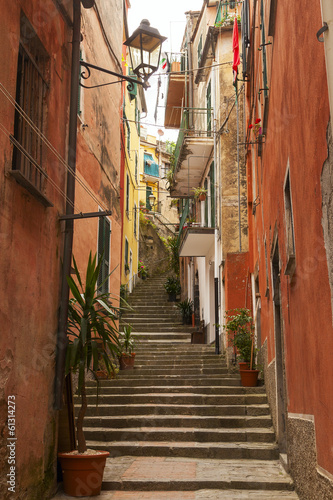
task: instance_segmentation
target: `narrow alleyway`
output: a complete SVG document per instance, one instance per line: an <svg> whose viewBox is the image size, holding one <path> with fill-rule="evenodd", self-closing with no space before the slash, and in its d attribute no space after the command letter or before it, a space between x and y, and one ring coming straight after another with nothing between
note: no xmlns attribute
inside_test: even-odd
<svg viewBox="0 0 333 500"><path fill-rule="evenodd" d="M239 376L228 374L223 356L215 356L213 347L204 345L192 345L190 341L193 328L182 325L180 313L174 304L169 302L163 287L165 277L156 277L139 284L129 300L133 310L122 319L131 323L140 337L134 370L122 371L116 380L103 382L100 392L98 410L95 405L95 387L89 386L89 406L85 423L88 448L109 450L110 454L104 475L101 498L116 500L208 500L231 499L298 499L291 480L281 466L264 387L244 388L240 386ZM58 494L57 499L68 497Z"/></svg>

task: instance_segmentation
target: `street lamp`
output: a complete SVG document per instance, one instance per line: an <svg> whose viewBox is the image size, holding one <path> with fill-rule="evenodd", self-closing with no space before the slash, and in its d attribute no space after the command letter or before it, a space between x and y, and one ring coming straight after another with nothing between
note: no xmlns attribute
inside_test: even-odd
<svg viewBox="0 0 333 500"><path fill-rule="evenodd" d="M132 68L133 72L137 75L138 79L132 78L97 66L84 61L80 61L81 66L85 68L87 72L83 71L80 76L85 80L89 78L91 74L91 68L120 78L120 80L104 84L91 86L89 87L84 85L80 81L80 85L85 88L95 88L101 86L108 85L122 81L129 81L129 91L133 85L138 83L146 89L149 87L148 80L153 73L158 69L160 59L162 43L166 40L166 37L160 35L157 29L150 27L149 20L143 19L140 25L124 43L129 49Z"/></svg>
<svg viewBox="0 0 333 500"><path fill-rule="evenodd" d="M156 29L151 27L149 22L147 19L143 19L140 25L124 43L129 49L132 68L133 72L143 81L144 85L149 78L158 68L160 59L162 42L166 40L166 37L160 35L159 31Z"/></svg>
<svg viewBox="0 0 333 500"><path fill-rule="evenodd" d="M155 198L154 194L150 194L148 197L149 201L149 203L152 210L155 204L156 196Z"/></svg>

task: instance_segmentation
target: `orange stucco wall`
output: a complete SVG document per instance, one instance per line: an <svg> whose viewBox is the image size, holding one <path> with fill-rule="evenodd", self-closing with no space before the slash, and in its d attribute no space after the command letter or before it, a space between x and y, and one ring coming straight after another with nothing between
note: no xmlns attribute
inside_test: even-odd
<svg viewBox="0 0 333 500"><path fill-rule="evenodd" d="M322 225L322 214L321 171L327 155L326 131L329 118L328 96L323 44L317 43L316 32L322 24L319 2L315 9L313 2L305 1L301 6L297 3L289 3L277 8L275 35L271 38L273 45L268 47L269 107L267 130L262 157L257 157L255 146L248 155L249 201L253 201L252 184L256 183L260 203L256 208L256 213L252 216L252 204L249 208L250 264L251 272L259 269L259 282L261 298L261 320L262 344L267 338L268 364L275 358L274 323L272 295L271 264L270 260L274 235L278 236L281 272L282 325L285 349L285 362L288 404L288 413L314 415L318 464L333 474L333 422L331 417L333 409L333 366L330 360L333 346L331 299ZM287 262L284 187L287 166L289 164L296 251L296 270L292 279L284 274ZM251 112L251 93L248 91L248 117ZM261 54L257 50L254 68ZM267 250L267 263L265 257L265 238ZM253 154L255 165L252 169ZM260 43L257 38L255 48ZM267 295L267 283L270 289Z"/></svg>
<svg viewBox="0 0 333 500"><path fill-rule="evenodd" d="M71 49L69 44L70 30L52 1L48 0L42 3L34 1L24 1L6 2L1 0L0 59L1 74L0 111L1 132L0 137L0 228L0 266L2 281L0 292L0 318L1 324L0 347L0 397L1 455L2 473L0 486L2 499L13 493L7 491L6 476L8 469L6 443L7 431L7 399L9 395L15 396L16 450L15 456L16 490L43 497L42 482L45 471L48 476L46 490L54 478L56 443L56 414L52 409L54 392L53 388L55 357L55 348L59 305L60 259L62 251L62 234L58 216L65 208L64 197L51 185L52 181L63 191L65 187L66 172L60 162L48 147L44 147L43 166L49 174L46 193L54 206L47 209L32 195L15 181L9 172L12 167L12 148L6 130L12 134L14 121L14 107L3 95L3 88L15 99L17 62L20 34L20 14L21 8L34 28L50 57L48 81L49 85L46 98L47 108L44 132L54 147L62 157L66 157L68 112L69 106L70 59Z"/></svg>

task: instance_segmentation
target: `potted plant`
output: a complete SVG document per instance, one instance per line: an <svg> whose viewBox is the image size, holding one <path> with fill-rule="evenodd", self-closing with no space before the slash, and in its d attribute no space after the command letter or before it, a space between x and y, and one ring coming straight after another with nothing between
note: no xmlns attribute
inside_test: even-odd
<svg viewBox="0 0 333 500"><path fill-rule="evenodd" d="M192 324L193 303L193 301L189 299L180 302L176 304L177 306L180 310L182 314L183 324Z"/></svg>
<svg viewBox="0 0 333 500"><path fill-rule="evenodd" d="M133 326L129 325L124 326L124 331L119 333L118 343L119 349L119 357L118 355L120 370L130 369L134 369L135 354L133 351L135 347L136 343L132 334L132 327Z"/></svg>
<svg viewBox="0 0 333 500"><path fill-rule="evenodd" d="M244 308L241 308L227 311L225 316L227 321L224 327L232 344L237 350L243 362L240 366L241 381L243 386L256 386L259 370L254 369L254 360L257 350L254 346L254 329L253 320L248 309Z"/></svg>
<svg viewBox="0 0 333 500"><path fill-rule="evenodd" d="M101 358L99 361L97 370L94 372L97 379L101 380L110 379L116 378L116 377L119 372L119 368L113 363L112 364L112 372L110 373L108 372L104 359Z"/></svg>
<svg viewBox="0 0 333 500"><path fill-rule="evenodd" d="M145 280L148 276L148 266L144 265L142 261L139 260L138 267L138 275L141 279Z"/></svg>
<svg viewBox="0 0 333 500"><path fill-rule="evenodd" d="M194 198L199 199L199 201L204 201L206 198L207 193L207 189L206 189L202 187L197 187L199 188L193 188L194 196Z"/></svg>
<svg viewBox="0 0 333 500"><path fill-rule="evenodd" d="M169 301L176 301L177 296L180 292L181 291L181 287L179 279L176 277L170 276L172 277L168 277L166 283L165 281L164 287L166 291L169 295Z"/></svg>
<svg viewBox="0 0 333 500"><path fill-rule="evenodd" d="M68 343L66 355L66 373L78 372L78 393L81 398L81 406L77 419L77 450L58 454L62 469L65 494L73 496L92 496L100 493L104 468L109 452L88 450L86 444L83 428L84 417L87 409L86 382L86 374L90 371L94 373L98 368L99 360L103 360L106 371L110 376L115 368L111 360L117 357L118 349L118 329L116 324L118 313L116 309L110 306L110 293L99 293L97 285L102 259L96 264L97 257L90 253L86 273L84 285L74 257L73 262L75 273L75 278L67 277L68 284L73 298L69 299L68 318Z"/></svg>

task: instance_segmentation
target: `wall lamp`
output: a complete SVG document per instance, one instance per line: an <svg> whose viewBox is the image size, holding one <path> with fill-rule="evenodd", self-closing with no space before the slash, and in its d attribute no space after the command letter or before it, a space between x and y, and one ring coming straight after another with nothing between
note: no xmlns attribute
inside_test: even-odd
<svg viewBox="0 0 333 500"><path fill-rule="evenodd" d="M94 88L124 81L129 82L128 89L132 90L135 84L140 84L145 89L149 88L148 78L158 69L159 65L162 44L167 38L160 35L158 30L151 27L149 21L144 18L140 25L124 43L129 48L132 70L138 79L132 78L80 60L80 65L87 70L81 73L81 78L85 80L91 76L91 69L115 76L121 79L114 82L87 87L80 82L80 85L85 88Z"/></svg>

